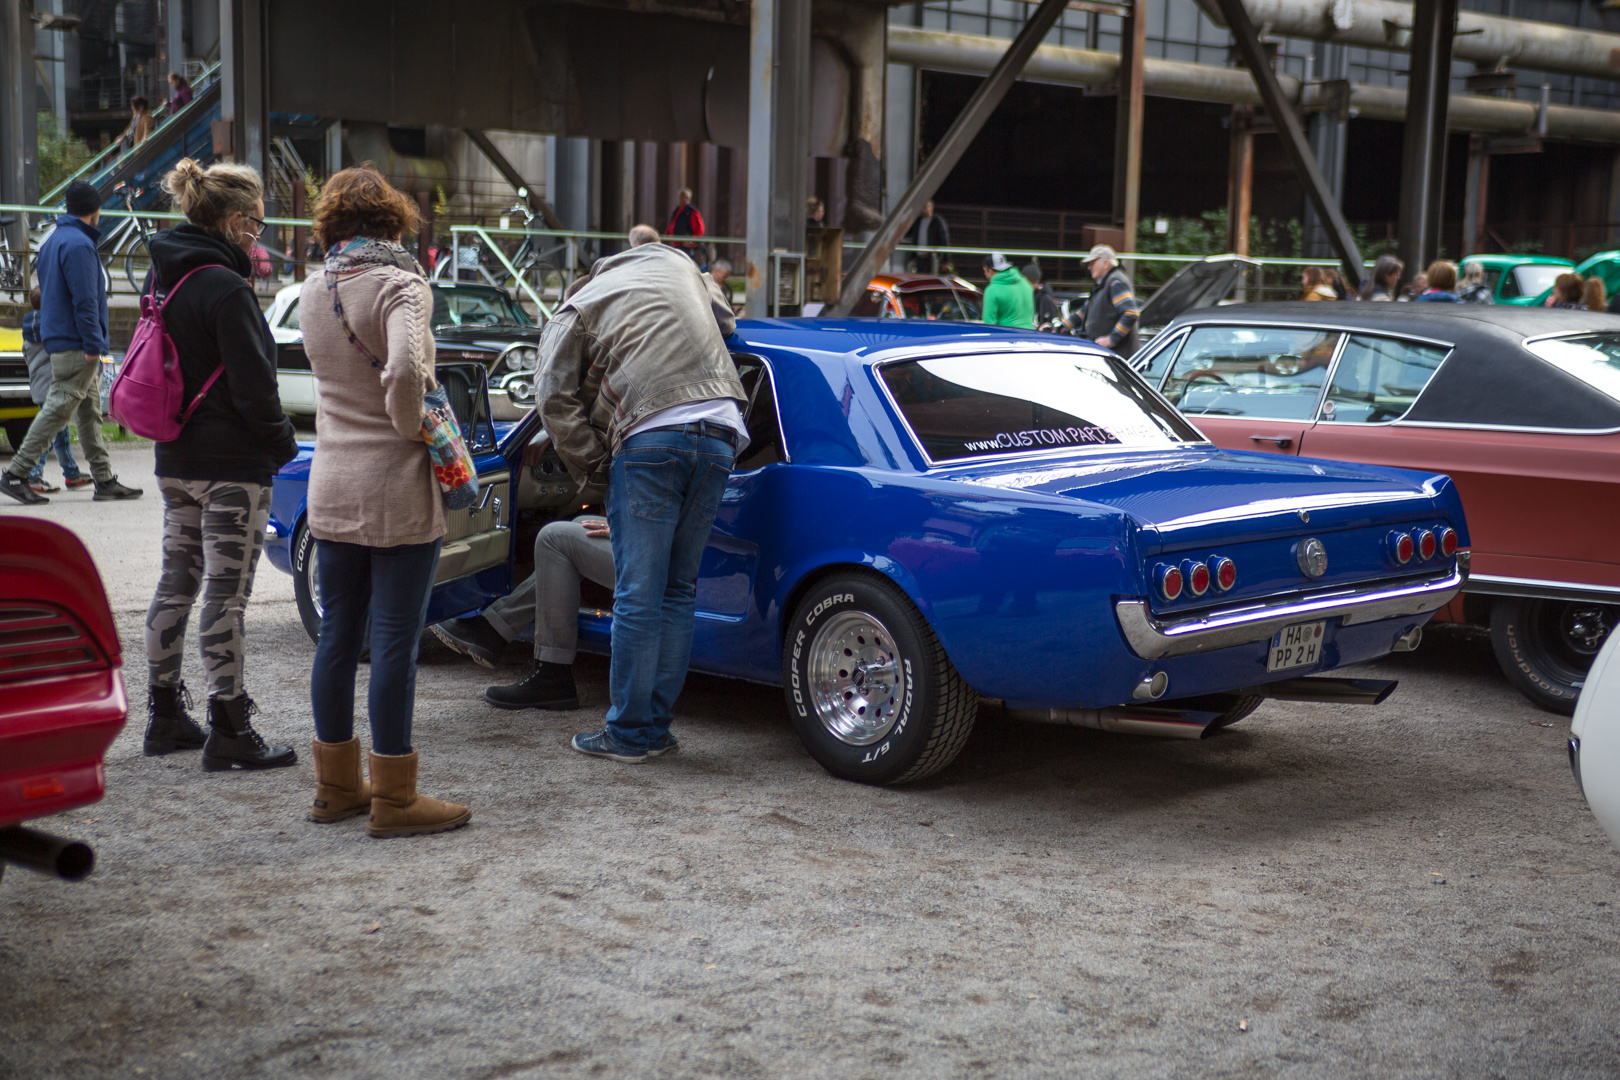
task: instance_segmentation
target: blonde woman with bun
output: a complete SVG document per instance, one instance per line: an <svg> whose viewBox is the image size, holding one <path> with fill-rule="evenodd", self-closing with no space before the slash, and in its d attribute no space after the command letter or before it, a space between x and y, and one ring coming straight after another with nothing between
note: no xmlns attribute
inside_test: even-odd
<svg viewBox="0 0 1620 1080"><path fill-rule="evenodd" d="M153 266L146 289L164 300L164 325L179 354L186 403L208 388L177 438L156 445L156 475L165 506L162 573L147 617L145 637L150 673L149 721L144 745L147 756L201 747L206 771L292 766L297 756L290 746L268 746L249 722L255 707L245 687L243 620L269 514L272 476L297 453L293 429L278 403L274 343L248 280L251 250L263 226L263 185L256 169L226 162L207 167L185 158L163 179L163 188L187 222L152 235L149 245ZM206 680L210 730L205 734L186 712L182 660L188 618L199 591L203 596L198 634Z"/></svg>

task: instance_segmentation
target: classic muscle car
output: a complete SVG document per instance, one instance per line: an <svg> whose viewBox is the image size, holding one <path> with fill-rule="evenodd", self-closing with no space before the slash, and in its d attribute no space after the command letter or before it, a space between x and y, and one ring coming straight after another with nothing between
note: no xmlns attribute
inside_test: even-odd
<svg viewBox="0 0 1620 1080"><path fill-rule="evenodd" d="M874 276L866 292L853 308L853 314L862 317L897 318L955 321L979 321L982 316L982 295L980 289L963 278L953 275L883 273Z"/></svg>
<svg viewBox="0 0 1620 1080"><path fill-rule="evenodd" d="M127 704L121 672L121 647L99 574L84 544L69 530L43 519L0 514L0 870L9 862L75 881L89 874L95 861L88 845L31 829L25 822L98 801L104 794L103 754L125 725Z"/></svg>
<svg viewBox="0 0 1620 1080"><path fill-rule="evenodd" d="M949 764L967 740L983 695L1030 719L1196 737L1242 718L1265 697L1379 701L1391 686L1307 677L1409 647L1430 615L1455 596L1466 575L1467 529L1455 488L1445 476L1289 459L1215 448L1121 361L1093 344L1049 335L912 320L744 320L729 342L746 391L750 443L729 480L700 573L693 669L783 686L787 707L810 754L837 776L878 784L919 779ZM484 492L479 507L452 515L429 621L470 613L511 588L540 523L581 509L577 489L553 453L524 469L523 448L541 434L535 413L500 434L484 412L480 367L440 368L467 413ZM275 478L268 557L294 578L309 633L318 634L319 590L304 513L308 450ZM582 647L609 647L611 613L581 610Z"/></svg>
<svg viewBox="0 0 1620 1080"><path fill-rule="evenodd" d="M1620 615L1620 553L1612 540L1620 526L1620 316L1523 307L1400 303L1231 305L1182 316L1134 361L1150 381L1218 446L1442 472L1453 478L1465 504L1473 538L1472 571L1464 595L1437 618L1489 626L1499 663L1510 681L1537 705L1571 713L1592 659Z"/></svg>

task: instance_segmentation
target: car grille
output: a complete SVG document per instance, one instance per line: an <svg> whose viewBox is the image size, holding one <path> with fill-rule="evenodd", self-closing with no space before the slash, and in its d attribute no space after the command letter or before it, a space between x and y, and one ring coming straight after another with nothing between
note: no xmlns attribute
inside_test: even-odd
<svg viewBox="0 0 1620 1080"><path fill-rule="evenodd" d="M26 383L28 379L27 363L24 359L9 357L0 357L0 382L21 382Z"/></svg>

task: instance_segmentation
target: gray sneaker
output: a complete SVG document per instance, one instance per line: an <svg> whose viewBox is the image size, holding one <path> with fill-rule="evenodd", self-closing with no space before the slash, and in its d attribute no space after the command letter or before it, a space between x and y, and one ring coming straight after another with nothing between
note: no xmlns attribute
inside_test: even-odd
<svg viewBox="0 0 1620 1080"><path fill-rule="evenodd" d="M96 482L93 501L106 501L135 499L141 497L143 493L142 489L129 487L120 483L115 475L107 482Z"/></svg>

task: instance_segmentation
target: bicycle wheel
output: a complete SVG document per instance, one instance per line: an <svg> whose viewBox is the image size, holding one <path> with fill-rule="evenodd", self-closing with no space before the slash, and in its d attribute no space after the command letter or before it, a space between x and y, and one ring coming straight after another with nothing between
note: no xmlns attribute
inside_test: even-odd
<svg viewBox="0 0 1620 1080"><path fill-rule="evenodd" d="M151 260L146 235L138 237L125 253L123 259L123 268L125 276L134 292L139 295L143 289L145 274L150 270Z"/></svg>

